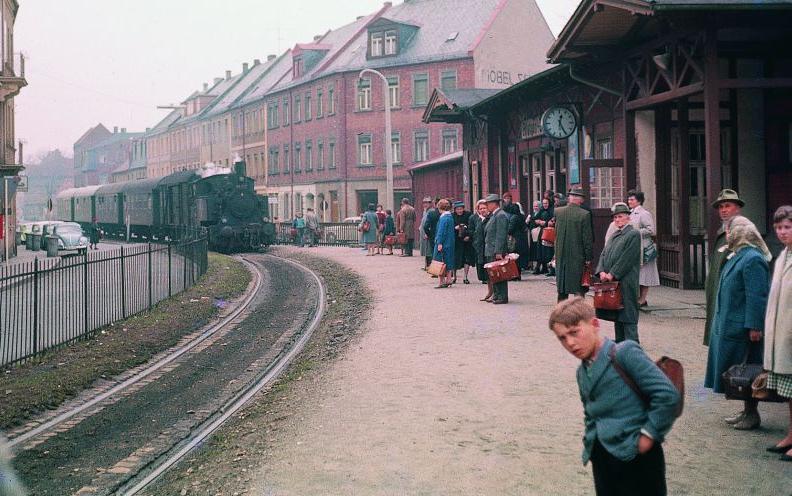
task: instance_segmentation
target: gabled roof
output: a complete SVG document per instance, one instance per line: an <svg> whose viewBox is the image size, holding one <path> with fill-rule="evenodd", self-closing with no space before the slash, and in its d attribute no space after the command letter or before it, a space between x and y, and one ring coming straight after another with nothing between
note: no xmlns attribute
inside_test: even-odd
<svg viewBox="0 0 792 496"><path fill-rule="evenodd" d="M444 90L436 88L433 92L422 117L423 122L462 122L464 111L478 103L494 95L498 94L501 90L493 89L478 89L480 88L468 89Z"/></svg>
<svg viewBox="0 0 792 496"><path fill-rule="evenodd" d="M291 55L291 50L287 50L284 54L272 61L272 64L268 70L242 94L235 105L245 105L262 98L276 85L284 79L290 76L292 70Z"/></svg>
<svg viewBox="0 0 792 496"><path fill-rule="evenodd" d="M74 144L75 147L80 145L89 138L95 135L100 134L108 135L112 134L102 123L98 123L97 125L88 129Z"/></svg>
<svg viewBox="0 0 792 496"><path fill-rule="evenodd" d="M414 171L451 163L462 160L463 156L463 150L459 150L442 156L423 162L407 167L407 171Z"/></svg>
<svg viewBox="0 0 792 496"><path fill-rule="evenodd" d="M143 136L144 133L140 132L120 132L116 133L111 133L111 135L105 139L95 144L90 147L92 149L99 148L114 144L120 142L127 141L133 139L137 137Z"/></svg>
<svg viewBox="0 0 792 496"><path fill-rule="evenodd" d="M247 92L252 90L267 74L276 64L276 60L272 60L264 63L255 64L246 72L239 75L234 85L228 88L225 93L220 96L207 107L202 116L210 116L222 113L233 107Z"/></svg>

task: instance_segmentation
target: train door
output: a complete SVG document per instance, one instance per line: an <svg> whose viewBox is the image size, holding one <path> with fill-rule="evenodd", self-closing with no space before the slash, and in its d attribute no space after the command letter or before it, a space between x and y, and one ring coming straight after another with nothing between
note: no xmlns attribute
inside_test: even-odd
<svg viewBox="0 0 792 496"><path fill-rule="evenodd" d="M116 195L117 213L118 214L117 221L117 225L125 225L125 196L123 193L119 193Z"/></svg>

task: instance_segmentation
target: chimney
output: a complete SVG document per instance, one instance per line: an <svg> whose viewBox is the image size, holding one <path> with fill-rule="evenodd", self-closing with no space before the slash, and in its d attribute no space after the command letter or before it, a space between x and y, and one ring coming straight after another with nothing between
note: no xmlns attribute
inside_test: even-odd
<svg viewBox="0 0 792 496"><path fill-rule="evenodd" d="M118 127L116 126L114 126L113 131L114 134L117 134L118 132Z"/></svg>
<svg viewBox="0 0 792 496"><path fill-rule="evenodd" d="M127 132L127 128L121 128L121 133L125 133Z"/></svg>
<svg viewBox="0 0 792 496"><path fill-rule="evenodd" d="M260 59L254 59L253 64L255 66L260 65Z"/></svg>
<svg viewBox="0 0 792 496"><path fill-rule="evenodd" d="M208 91L208 83L203 83L203 90L204 92Z"/></svg>
<svg viewBox="0 0 792 496"><path fill-rule="evenodd" d="M226 70L225 73L225 79L227 80L231 79L231 74L233 73L229 70Z"/></svg>
<svg viewBox="0 0 792 496"><path fill-rule="evenodd" d="M316 42L321 38L321 35L316 35L313 37L313 41Z"/></svg>
<svg viewBox="0 0 792 496"><path fill-rule="evenodd" d="M216 77L218 78L214 78L214 84L216 85L224 80L222 79L224 78L222 78Z"/></svg>
<svg viewBox="0 0 792 496"><path fill-rule="evenodd" d="M267 56L267 60L268 62L273 60L277 57L275 56L277 55L271 54Z"/></svg>
<svg viewBox="0 0 792 496"><path fill-rule="evenodd" d="M249 65L246 61L244 64L243 62L243 72L247 72L249 69Z"/></svg>
<svg viewBox="0 0 792 496"><path fill-rule="evenodd" d="M149 133L148 132L152 129L150 127L146 127L145 132Z"/></svg>
<svg viewBox="0 0 792 496"><path fill-rule="evenodd" d="M366 16L357 16L356 20L360 20L364 18Z"/></svg>

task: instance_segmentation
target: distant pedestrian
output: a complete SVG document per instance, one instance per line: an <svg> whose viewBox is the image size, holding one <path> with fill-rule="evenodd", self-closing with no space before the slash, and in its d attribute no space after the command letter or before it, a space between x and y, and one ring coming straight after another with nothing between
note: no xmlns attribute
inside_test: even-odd
<svg viewBox="0 0 792 496"><path fill-rule="evenodd" d="M535 274L538 266L538 259L540 243L540 239L539 235L542 228L535 223L535 219L541 208L541 201L534 201L532 205L533 207L532 211L526 216L526 227L528 231L529 249L529 262Z"/></svg>
<svg viewBox="0 0 792 496"><path fill-rule="evenodd" d="M554 257L554 243L542 241L542 236L546 228L553 227L552 223L554 216L554 210L550 198L543 198L541 204L541 208L535 216L533 220L533 225L539 228L538 236L539 244L537 251L537 263L533 274L543 274L548 272L548 268L549 263Z"/></svg>
<svg viewBox="0 0 792 496"><path fill-rule="evenodd" d="M599 334L599 322L592 307L582 298L577 297L558 303L549 317L549 326L566 350L581 361L576 374L580 397L584 408L583 465L591 461L596 494L600 496L665 496L667 492L664 455L662 443L675 422L675 410L681 398L675 387L662 371L653 363L637 343L628 341L618 344ZM616 367L633 382L646 399L642 398L628 385Z"/></svg>
<svg viewBox="0 0 792 496"><path fill-rule="evenodd" d="M472 232L470 225L471 213L465 209L463 202L458 201L453 203L453 214L455 234L455 261L454 265L456 270L463 269L463 284L469 284L469 278L468 278L470 267L475 265L476 257L473 245ZM454 272L452 279L452 283L456 283L456 272Z"/></svg>
<svg viewBox="0 0 792 496"><path fill-rule="evenodd" d="M485 227L489 214L486 206L486 202L482 199L476 203L476 212L472 214L469 221L469 225L472 235L473 240L472 242L476 258L476 271L478 280L483 283L486 283L488 279L486 270L483 267L485 260L484 256L485 234Z"/></svg>
<svg viewBox="0 0 792 496"><path fill-rule="evenodd" d="M368 205L368 208L361 217L361 222L359 228L362 235L362 242L368 251L367 256L371 256L375 255L375 250L377 246L377 234L378 218L375 212L375 206L373 203Z"/></svg>
<svg viewBox="0 0 792 496"><path fill-rule="evenodd" d="M630 209L625 203L618 202L611 208L613 221L616 229L601 254L596 272L602 282L618 282L621 289L623 310L597 310L597 318L614 322L616 343L626 340L639 341L638 329L639 309L638 304L640 260L640 236L629 222Z"/></svg>
<svg viewBox="0 0 792 496"><path fill-rule="evenodd" d="M559 301L565 299L571 294L582 296L586 293L581 284L582 276L586 266L590 267L593 256L593 235L590 213L581 207L584 197L583 189L575 186L570 191L567 205L555 209L555 220L556 236L555 247L557 292Z"/></svg>
<svg viewBox="0 0 792 496"><path fill-rule="evenodd" d="M783 398L792 399L792 206L787 205L778 208L774 215L774 227L776 235L785 248L776 259L765 319L765 337L764 366L768 371L768 388L776 391ZM788 401L789 419L787 436L767 450L776 453L781 453L781 460L792 461L792 401Z"/></svg>
<svg viewBox="0 0 792 496"><path fill-rule="evenodd" d="M503 259L508 254L508 231L509 219L508 214L503 211L500 206L501 200L498 194L491 194L486 197L486 202L487 208L490 213L490 217L485 226L485 262L489 263L494 261ZM495 304L506 304L509 302L508 287L508 281L504 281L492 284L493 296L491 300L485 300Z"/></svg>
<svg viewBox="0 0 792 496"><path fill-rule="evenodd" d="M318 242L319 228L319 223L317 215L315 213L313 208L308 208L305 217L305 233L307 237L308 243L310 247L316 247Z"/></svg>
<svg viewBox="0 0 792 496"><path fill-rule="evenodd" d="M726 248L730 252L721 272L711 330L706 373L704 386L716 393L724 393L721 377L731 366L742 363L763 364L763 335L769 288L769 262L771 255L755 225L748 219L742 216L735 216L726 225ZM743 411L723 420L738 430L751 430L759 427L761 420L756 399L745 400Z"/></svg>
<svg viewBox="0 0 792 496"><path fill-rule="evenodd" d="M401 202L401 207L396 216L396 229L398 233L404 233L407 242L402 247L402 257L412 257L413 253L415 234L415 226L416 214L415 210L410 204L408 198L403 198Z"/></svg>
<svg viewBox="0 0 792 496"><path fill-rule="evenodd" d="M377 205L376 210L377 220L378 218L377 227L377 252L382 255L382 251L384 244L384 234L385 220L387 216L386 212L384 210L382 205Z"/></svg>
<svg viewBox="0 0 792 496"><path fill-rule="evenodd" d="M434 239L435 243L433 254L433 260L440 261L446 264L446 269L445 273L439 276L439 283L437 289L451 286L452 276L455 270L455 242L456 232L454 229L454 222L450 203L447 199L442 199L436 204L441 216L438 221Z"/></svg>
<svg viewBox="0 0 792 496"><path fill-rule="evenodd" d="M96 218L94 218L89 229L89 249L97 250L101 234L101 229L98 223Z"/></svg>
<svg viewBox="0 0 792 496"><path fill-rule="evenodd" d="M300 247L304 247L304 243L305 229L306 223L304 218L302 212L298 212L295 217L292 223L292 227L296 230L295 240L295 244Z"/></svg>
<svg viewBox="0 0 792 496"><path fill-rule="evenodd" d="M390 236L395 236L396 232L395 224L392 212L389 208L386 212L386 217L383 232L383 238ZM389 251L388 255L393 255L394 244L388 244L384 246L386 246Z"/></svg>
<svg viewBox="0 0 792 496"><path fill-rule="evenodd" d="M709 338L712 326L721 271L729 252L723 249L726 244L725 226L732 218L741 214L741 209L745 204L739 197L736 191L729 189L724 189L719 194L716 200L712 203L712 207L717 210L722 223L708 256L708 269L705 281L706 311L706 316L704 336L704 345L709 345Z"/></svg>
<svg viewBox="0 0 792 496"><path fill-rule="evenodd" d="M435 202L429 197L425 197L423 201L424 211L422 218L422 239L427 242L421 244L421 252L425 257L425 268L431 264L435 241L435 235L440 215L439 211L435 206Z"/></svg>
<svg viewBox="0 0 792 496"><path fill-rule="evenodd" d="M508 234L510 238L510 242L509 252L519 255L517 262L520 271L527 270L529 263L530 248L525 217L519 202L514 202L505 210L510 214Z"/></svg>
<svg viewBox="0 0 792 496"><path fill-rule="evenodd" d="M631 210L630 217L630 222L639 233L641 237L642 252L641 257L641 267L639 277L640 290L639 297L639 306L648 306L647 298L650 287L660 285L659 273L657 265L657 248L653 238L656 234L656 230L653 216L643 205L646 197L642 191L629 191L627 197L627 203Z"/></svg>

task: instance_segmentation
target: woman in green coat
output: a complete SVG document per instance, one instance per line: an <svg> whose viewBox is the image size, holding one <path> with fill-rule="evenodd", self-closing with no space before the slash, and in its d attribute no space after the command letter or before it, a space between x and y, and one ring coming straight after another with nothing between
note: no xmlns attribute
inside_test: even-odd
<svg viewBox="0 0 792 496"><path fill-rule="evenodd" d="M639 303L639 276L642 253L641 244L641 235L630 224L630 209L625 203L619 202L612 206L613 222L616 229L606 245L600 258L596 272L602 282L618 281L621 289L624 309L617 311L603 310L597 309L597 317L604 320L614 321L615 325L615 341L620 342L629 339L639 343L638 329Z"/></svg>

